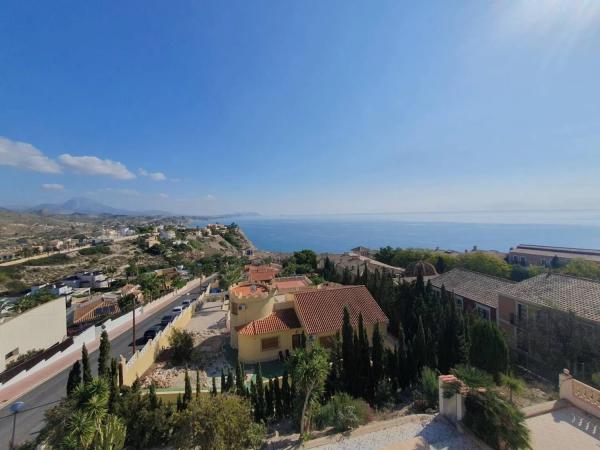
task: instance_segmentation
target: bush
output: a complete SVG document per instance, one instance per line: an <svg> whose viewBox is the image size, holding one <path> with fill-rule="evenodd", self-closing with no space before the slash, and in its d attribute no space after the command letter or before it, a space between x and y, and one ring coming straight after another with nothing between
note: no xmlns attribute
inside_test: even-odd
<svg viewBox="0 0 600 450"><path fill-rule="evenodd" d="M317 429L323 429L327 427L332 427L339 432L345 431L356 428L360 425L366 424L369 420L371 414L371 410L369 406L364 400L354 398L345 393L338 393L333 396L326 405L321 406L315 417L315 425Z"/></svg>
<svg viewBox="0 0 600 450"><path fill-rule="evenodd" d="M424 409L432 408L437 409L439 401L439 395L438 372L435 370L428 367L423 367L418 387L417 389L423 402Z"/></svg>
<svg viewBox="0 0 600 450"><path fill-rule="evenodd" d="M525 417L519 409L500 398L497 394L489 390L477 391L471 390L465 400L466 412L464 423L475 434L494 449L531 449L529 431L525 424Z"/></svg>
<svg viewBox="0 0 600 450"><path fill-rule="evenodd" d="M478 388L482 387L489 388L494 385L493 377L488 373L475 367L466 365L457 365L455 368L451 369L451 373L468 386L474 388Z"/></svg>
<svg viewBox="0 0 600 450"><path fill-rule="evenodd" d="M99 246L94 246L86 248L79 250L79 254L85 256L104 254L111 254L112 252L110 246L106 245L97 245Z"/></svg>
<svg viewBox="0 0 600 450"><path fill-rule="evenodd" d="M192 334L185 330L181 330L174 328L170 337L169 342L173 352L172 357L173 364L182 364L191 360L191 356L194 344Z"/></svg>

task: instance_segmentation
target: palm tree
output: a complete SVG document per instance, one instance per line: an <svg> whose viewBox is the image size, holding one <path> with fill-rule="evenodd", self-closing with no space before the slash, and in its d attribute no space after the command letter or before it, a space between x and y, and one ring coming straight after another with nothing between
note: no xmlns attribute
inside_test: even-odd
<svg viewBox="0 0 600 450"><path fill-rule="evenodd" d="M524 382L520 379L509 374L501 374L501 384L508 388L509 392L509 399L510 403L513 403L513 393L520 394L524 390L525 386Z"/></svg>
<svg viewBox="0 0 600 450"><path fill-rule="evenodd" d="M307 420L307 413L309 406L312 402L318 401L323 392L324 385L330 369L328 353L317 344L309 350L299 349L294 354L294 358L292 362L293 378L299 398L303 398L303 405L300 420L300 431L301 435L309 431L309 425L310 421Z"/></svg>

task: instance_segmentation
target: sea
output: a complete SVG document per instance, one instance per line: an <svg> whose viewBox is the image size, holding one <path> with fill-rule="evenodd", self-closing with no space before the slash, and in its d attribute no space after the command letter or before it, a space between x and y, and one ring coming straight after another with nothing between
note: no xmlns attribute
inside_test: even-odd
<svg viewBox="0 0 600 450"><path fill-rule="evenodd" d="M476 249L507 252L518 244L531 244L600 249L600 210L563 211L510 211L406 213L384 214L350 214L248 216L230 217L212 221L228 224L235 221L257 248L267 251L280 252L290 252L302 249L311 249L317 252L343 253L359 245L374 249L386 246L409 248L425 248L460 251ZM193 223L199 227L207 224L206 220Z"/></svg>

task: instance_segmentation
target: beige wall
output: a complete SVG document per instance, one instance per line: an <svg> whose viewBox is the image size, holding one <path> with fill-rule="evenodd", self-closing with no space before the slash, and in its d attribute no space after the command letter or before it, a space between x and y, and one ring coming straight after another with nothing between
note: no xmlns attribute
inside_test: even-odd
<svg viewBox="0 0 600 450"><path fill-rule="evenodd" d="M273 296L263 297L256 297L236 298L231 295L230 306L230 326L231 330L230 345L234 348L238 348L238 339L236 327L244 325L252 321L264 318L272 313L274 301ZM232 313L232 304L238 305L237 315ZM238 309L240 304L246 305L244 310Z"/></svg>
<svg viewBox="0 0 600 450"><path fill-rule="evenodd" d="M292 335L302 333L302 328L296 329L278 333L263 334L256 336L238 336L238 358L245 363L253 363L277 360L279 357L279 350L285 354L286 350L292 351ZM262 339L274 337L279 335L279 348L262 351L261 344Z"/></svg>
<svg viewBox="0 0 600 450"><path fill-rule="evenodd" d="M45 349L63 340L67 336L66 323L66 309L64 296L27 311L0 324L0 372L5 370L6 364L20 355L35 349ZM17 349L13 356L7 359L5 355Z"/></svg>
<svg viewBox="0 0 600 450"><path fill-rule="evenodd" d="M147 342L141 351L137 351L128 362L121 356L120 367L122 378L122 385L131 386L137 377L141 377L154 363L160 352L165 348L169 347L169 339L174 328L180 329L184 329L190 321L192 316L192 312L195 307L195 303L186 308L181 314L154 339Z"/></svg>

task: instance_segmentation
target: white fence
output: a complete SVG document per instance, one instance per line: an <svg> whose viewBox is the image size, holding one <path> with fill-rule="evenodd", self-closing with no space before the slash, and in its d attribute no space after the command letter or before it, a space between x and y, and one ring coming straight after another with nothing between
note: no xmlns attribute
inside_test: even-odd
<svg viewBox="0 0 600 450"><path fill-rule="evenodd" d="M3 384L0 382L0 389L4 388L20 381L60 359L75 352L80 352L83 344L89 345L98 339L104 328L108 333L124 324L132 322L132 311L113 320L109 319L100 326L90 327L74 338L73 344L49 358L41 361L37 364L29 369L21 372ZM207 278L197 278L190 281L182 288L167 294L144 306L136 308L136 317L144 319L144 308L148 312L153 312L163 304L168 303L178 296L201 285Z"/></svg>

